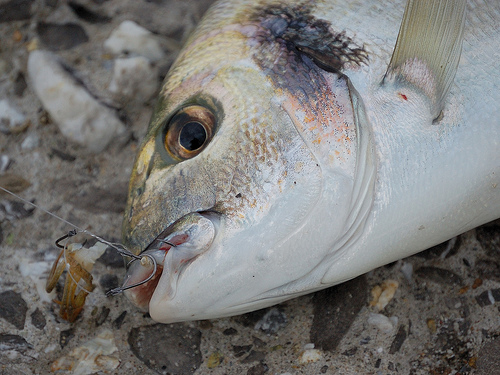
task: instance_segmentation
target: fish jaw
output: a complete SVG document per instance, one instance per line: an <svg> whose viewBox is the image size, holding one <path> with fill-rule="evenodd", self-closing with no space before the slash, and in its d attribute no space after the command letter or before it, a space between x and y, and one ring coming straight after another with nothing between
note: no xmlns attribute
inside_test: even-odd
<svg viewBox="0 0 500 375"><path fill-rule="evenodd" d="M177 282L183 271L193 260L209 249L215 237L218 224L218 215L211 213L192 213L183 217L167 228L159 235L141 255L140 259L132 261L129 266L123 287L128 299L141 309L147 310L151 299L157 291L158 283L163 279L161 291L162 295L170 299L175 296ZM138 286L130 288L133 284Z"/></svg>

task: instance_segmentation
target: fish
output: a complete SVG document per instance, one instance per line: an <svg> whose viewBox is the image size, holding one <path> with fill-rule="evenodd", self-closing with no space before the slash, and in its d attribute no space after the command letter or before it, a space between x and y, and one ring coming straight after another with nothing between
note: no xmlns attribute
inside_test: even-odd
<svg viewBox="0 0 500 375"><path fill-rule="evenodd" d="M380 266L417 253L500 216L500 72L498 68L500 45L500 2L480 0L417 0L351 1L225 0L213 4L188 40L165 79L145 137L139 149L131 176L123 226L123 244L141 260L130 263L123 286L128 299L158 322L164 323L225 317L249 312L347 281Z"/></svg>

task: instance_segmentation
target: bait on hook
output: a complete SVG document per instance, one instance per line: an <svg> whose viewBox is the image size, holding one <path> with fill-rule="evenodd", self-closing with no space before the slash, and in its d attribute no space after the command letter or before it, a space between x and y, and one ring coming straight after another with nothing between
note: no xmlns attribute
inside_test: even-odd
<svg viewBox="0 0 500 375"><path fill-rule="evenodd" d="M93 292L94 287L92 283L93 277L90 273L96 260L104 253L107 247L111 247L123 257L132 258L127 264L127 269L134 261L140 261L142 265L152 261L153 268L152 273L142 281L125 286L115 288L106 292L106 296L115 296L128 289L134 288L148 282L156 273L158 265L156 259L148 254L138 256L132 253L121 244L110 242L84 229L80 228L74 224L0 186L1 190L32 206L73 227L69 232L55 241L55 245L62 250L54 262L46 283L46 290L49 294L55 287L63 272L67 269L67 275L64 286L63 295L60 301L54 300L60 307L60 316L70 322L74 322L83 308L87 295ZM89 235L98 241L93 247L86 248L80 243L68 243L69 239L81 233ZM169 245L176 246L166 241L162 241ZM60 243L66 239L65 245Z"/></svg>

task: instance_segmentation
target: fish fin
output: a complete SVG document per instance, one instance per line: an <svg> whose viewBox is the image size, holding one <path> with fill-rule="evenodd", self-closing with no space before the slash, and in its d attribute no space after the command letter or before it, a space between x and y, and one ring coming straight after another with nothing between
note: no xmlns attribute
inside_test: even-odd
<svg viewBox="0 0 500 375"><path fill-rule="evenodd" d="M431 100L431 108L433 119L438 118L443 108L445 99L456 73L461 53L465 18L466 0L408 0L394 51L384 80L390 76L401 78L411 83L423 91Z"/></svg>

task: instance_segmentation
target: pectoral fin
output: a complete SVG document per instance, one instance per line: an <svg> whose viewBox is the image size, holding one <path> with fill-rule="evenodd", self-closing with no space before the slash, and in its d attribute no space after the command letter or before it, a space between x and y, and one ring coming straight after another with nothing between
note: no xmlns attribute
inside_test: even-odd
<svg viewBox="0 0 500 375"><path fill-rule="evenodd" d="M394 76L405 80L421 89L431 100L433 117L437 119L443 108L445 99L455 76L457 70L461 52L465 18L466 0L409 0L406 7L396 44L385 78Z"/></svg>

